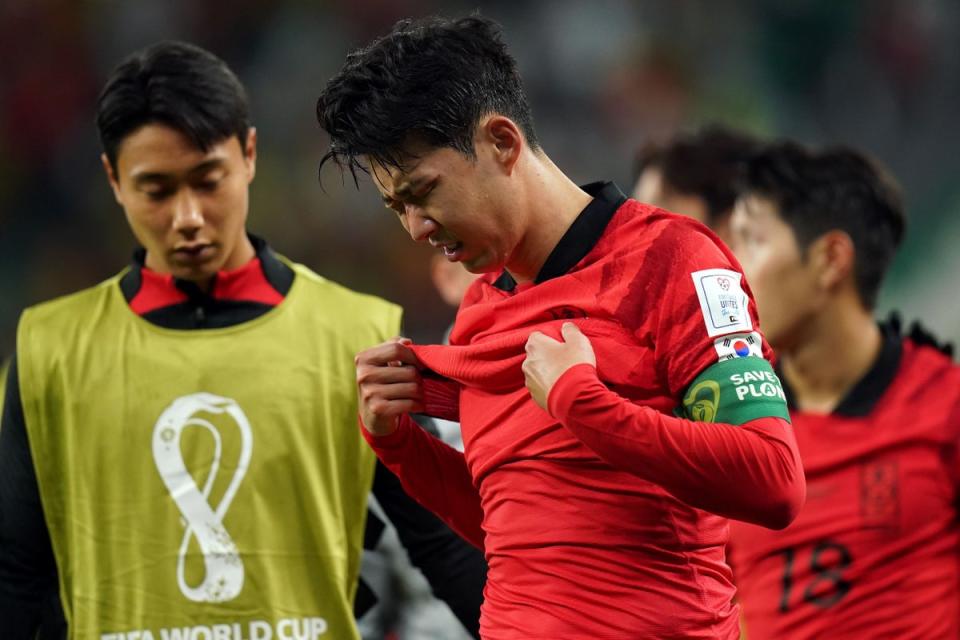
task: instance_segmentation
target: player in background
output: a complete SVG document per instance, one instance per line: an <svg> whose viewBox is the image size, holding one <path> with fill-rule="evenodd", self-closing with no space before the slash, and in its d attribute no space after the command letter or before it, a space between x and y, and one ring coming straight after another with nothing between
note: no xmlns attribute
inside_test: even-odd
<svg viewBox="0 0 960 640"><path fill-rule="evenodd" d="M393 304L346 289L276 255L263 240L247 234L248 192L256 167L256 130L250 125L245 91L234 74L215 55L191 45L167 41L131 55L114 70L98 100L97 115L104 170L140 248L128 269L95 287L26 310L19 323L16 355L9 372L0 435L0 636L6 640L34 639L42 618L43 633L81 638L254 637L355 638L354 596L375 459L357 432L353 358L356 351L399 332L401 310ZM418 505L378 493L381 504L402 516L396 526L417 544L411 553L456 603L464 583L446 569L471 549ZM477 604L463 617L476 626Z"/></svg>
<svg viewBox="0 0 960 640"><path fill-rule="evenodd" d="M737 176L746 160L757 150L759 142L747 134L717 125L713 125L691 134L679 135L662 144L647 144L638 151L636 162L636 181L633 193L635 199L673 212L688 215L710 227L729 246L731 239L729 235L729 221L736 199Z"/></svg>
<svg viewBox="0 0 960 640"><path fill-rule="evenodd" d="M889 175L872 160L853 150L836 148L812 151L790 143L768 145L747 164L742 194L732 219L734 246L755 293L765 333L777 353L778 372L786 394L808 484L807 503L787 530L773 532L745 523L731 523L731 552L749 640L824 638L960 638L960 603L958 491L960 424L960 369L921 330L902 335L898 321L876 322L873 310L881 282L904 233L905 222L899 189ZM764 381L742 378L738 393L756 394Z"/></svg>
<svg viewBox="0 0 960 640"><path fill-rule="evenodd" d="M804 482L783 398L772 382L766 395L739 397L729 379L734 375L773 379L749 294L733 255L697 222L628 199L610 182L577 187L554 165L539 144L515 64L492 21L476 16L457 20L435 18L397 23L392 32L353 54L320 95L317 116L332 140L328 157L349 171L369 171L384 201L414 241L427 242L480 277L467 292L448 346L419 346L400 339L360 353L357 360L362 430L373 448L415 497L486 552L489 570L481 619L482 637L738 637L738 609L724 552L730 516L781 529L791 521L803 500ZM465 455L428 436L410 420L410 410L461 419Z"/></svg>

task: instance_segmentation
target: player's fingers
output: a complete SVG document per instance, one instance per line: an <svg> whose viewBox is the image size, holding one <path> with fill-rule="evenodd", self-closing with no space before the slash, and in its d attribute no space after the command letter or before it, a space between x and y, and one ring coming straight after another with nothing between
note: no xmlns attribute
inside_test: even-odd
<svg viewBox="0 0 960 640"><path fill-rule="evenodd" d="M526 380L529 382L532 374L532 363L529 358L525 358L522 363L521 368Z"/></svg>
<svg viewBox="0 0 960 640"><path fill-rule="evenodd" d="M573 343L579 346L590 347L591 345L589 338L584 334L577 325L571 322L565 322L560 329L565 343Z"/></svg>
<svg viewBox="0 0 960 640"><path fill-rule="evenodd" d="M543 360L539 360L535 358L526 358L520 366L525 378L525 383L528 388L532 388L531 385L539 385L542 375Z"/></svg>
<svg viewBox="0 0 960 640"><path fill-rule="evenodd" d="M375 397L365 404L368 410L377 417L393 417L401 415L405 413L415 413L424 411L425 407L420 399L390 399L379 397Z"/></svg>
<svg viewBox="0 0 960 640"><path fill-rule="evenodd" d="M361 388L360 393L361 401L368 405L378 399L391 401L396 400L408 400L422 402L422 389L420 385L416 383L398 383L394 384L368 384Z"/></svg>
<svg viewBox="0 0 960 640"><path fill-rule="evenodd" d="M558 342L539 331L534 331L529 335L525 345L525 349L527 353L530 353L537 348L549 345L549 344Z"/></svg>
<svg viewBox="0 0 960 640"><path fill-rule="evenodd" d="M391 362L397 362L408 365L419 366L420 363L413 351L408 345L395 341L389 341L358 353L356 361L356 365L367 364L379 366L386 366Z"/></svg>
<svg viewBox="0 0 960 640"><path fill-rule="evenodd" d="M564 323L560 329L566 344L570 345L577 358L590 364L596 365L596 356L590 339L573 323Z"/></svg>
<svg viewBox="0 0 960 640"><path fill-rule="evenodd" d="M367 384L387 384L411 382L419 383L421 379L419 372L415 367L409 365L397 366L380 366L365 364L361 363L357 368L356 379L358 384L362 385Z"/></svg>

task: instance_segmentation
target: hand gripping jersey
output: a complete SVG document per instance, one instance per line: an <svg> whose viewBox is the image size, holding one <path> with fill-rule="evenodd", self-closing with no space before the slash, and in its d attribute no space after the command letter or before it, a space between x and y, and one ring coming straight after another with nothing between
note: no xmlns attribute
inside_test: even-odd
<svg viewBox="0 0 960 640"><path fill-rule="evenodd" d="M741 523L731 523L731 552L749 640L897 638L946 640L960 637L960 534L957 514L960 428L960 368L935 349L886 331L884 347L876 365L830 416L790 411L808 483L807 503L794 523L783 531L773 532Z"/></svg>
<svg viewBox="0 0 960 640"><path fill-rule="evenodd" d="M367 497L372 482L373 458L355 430L356 400L353 354L398 332L400 309L373 297L353 293L295 265L296 278L285 300L259 318L226 328L185 331L161 328L140 317L126 304L116 277L96 287L25 311L18 332L18 362L22 403L34 465L61 580L61 597L72 637L87 639L252 638L356 638L352 608L362 544Z"/></svg>
<svg viewBox="0 0 960 640"><path fill-rule="evenodd" d="M744 358L762 363L754 310L734 259L701 224L627 200L597 232L594 246L571 270L541 282L518 285L508 292L496 286L492 276L482 277L469 291L459 312L449 346L416 346L415 351L428 368L459 383L459 412L466 450L465 460L426 446L417 453L409 442L419 436L405 421L394 435L369 439L383 460L402 477L416 498L434 489L425 503L450 517L451 525L486 550L489 569L480 629L484 638L546 638L737 637L738 618L730 572L724 560L728 520L686 504L659 485L610 466L531 400L521 369L526 339L535 328L557 337L562 321L575 321L595 346L600 380L624 398L667 414L676 410L696 375L728 354L722 342L731 330L755 341ZM584 216L597 215L588 206L570 233L583 233ZM570 246L569 233L553 255Z"/></svg>

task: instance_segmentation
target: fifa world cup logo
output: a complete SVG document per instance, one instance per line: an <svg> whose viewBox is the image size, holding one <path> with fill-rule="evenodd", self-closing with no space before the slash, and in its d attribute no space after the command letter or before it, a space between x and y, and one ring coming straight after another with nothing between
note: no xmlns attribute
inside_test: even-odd
<svg viewBox="0 0 960 640"><path fill-rule="evenodd" d="M182 515L186 527L178 555L177 577L180 590L190 600L196 602L224 602L237 597L243 587L244 567L235 543L223 524L223 519L249 466L253 443L252 432L246 415L234 400L202 392L178 398L161 414L154 428L152 446L155 463L166 487ZM209 499L220 468L224 448L222 435L210 418L219 415L230 416L238 429L241 439L238 463L218 506L212 508ZM213 438L214 448L210 470L201 490L186 466L180 440L188 427L197 427L207 430ZM197 586L187 584L185 567L191 538L195 538L203 556L204 578Z"/></svg>

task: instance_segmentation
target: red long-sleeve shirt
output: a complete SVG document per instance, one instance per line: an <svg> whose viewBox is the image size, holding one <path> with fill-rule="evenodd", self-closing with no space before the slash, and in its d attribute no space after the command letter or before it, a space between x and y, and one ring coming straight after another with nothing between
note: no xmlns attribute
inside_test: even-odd
<svg viewBox="0 0 960 640"><path fill-rule="evenodd" d="M472 542L483 546L490 566L480 627L484 638L606 638L671 637L736 638L739 625L730 570L724 559L728 520L703 508L773 526L785 526L803 498L803 480L789 424L777 419L759 419L742 426L696 423L669 415L695 377L718 360L717 332L710 336L710 320L729 320L739 329L754 330L757 318L747 290L722 315L711 317L693 276L715 268L739 281L738 264L713 235L694 222L630 201L611 206L602 191L553 253L536 283L502 287L504 279L482 278L471 289L459 313L451 347L416 346L417 355L428 369L457 382L466 455L458 453L402 421L393 435L367 438L387 466L400 476L409 492ZM562 321L572 319L592 340L599 367L575 367L562 377L549 400L555 417L537 407L524 386L521 367L526 339L535 328L557 337ZM732 294L740 284L725 282ZM587 243L584 253L570 250Z"/></svg>
<svg viewBox="0 0 960 640"><path fill-rule="evenodd" d="M808 501L795 521L783 531L773 532L741 522L731 524L731 551L749 639L776 640L895 638L899 640L960 639L960 431L960 368L936 349L899 338L888 326L880 358L831 415L790 411L809 484Z"/></svg>

